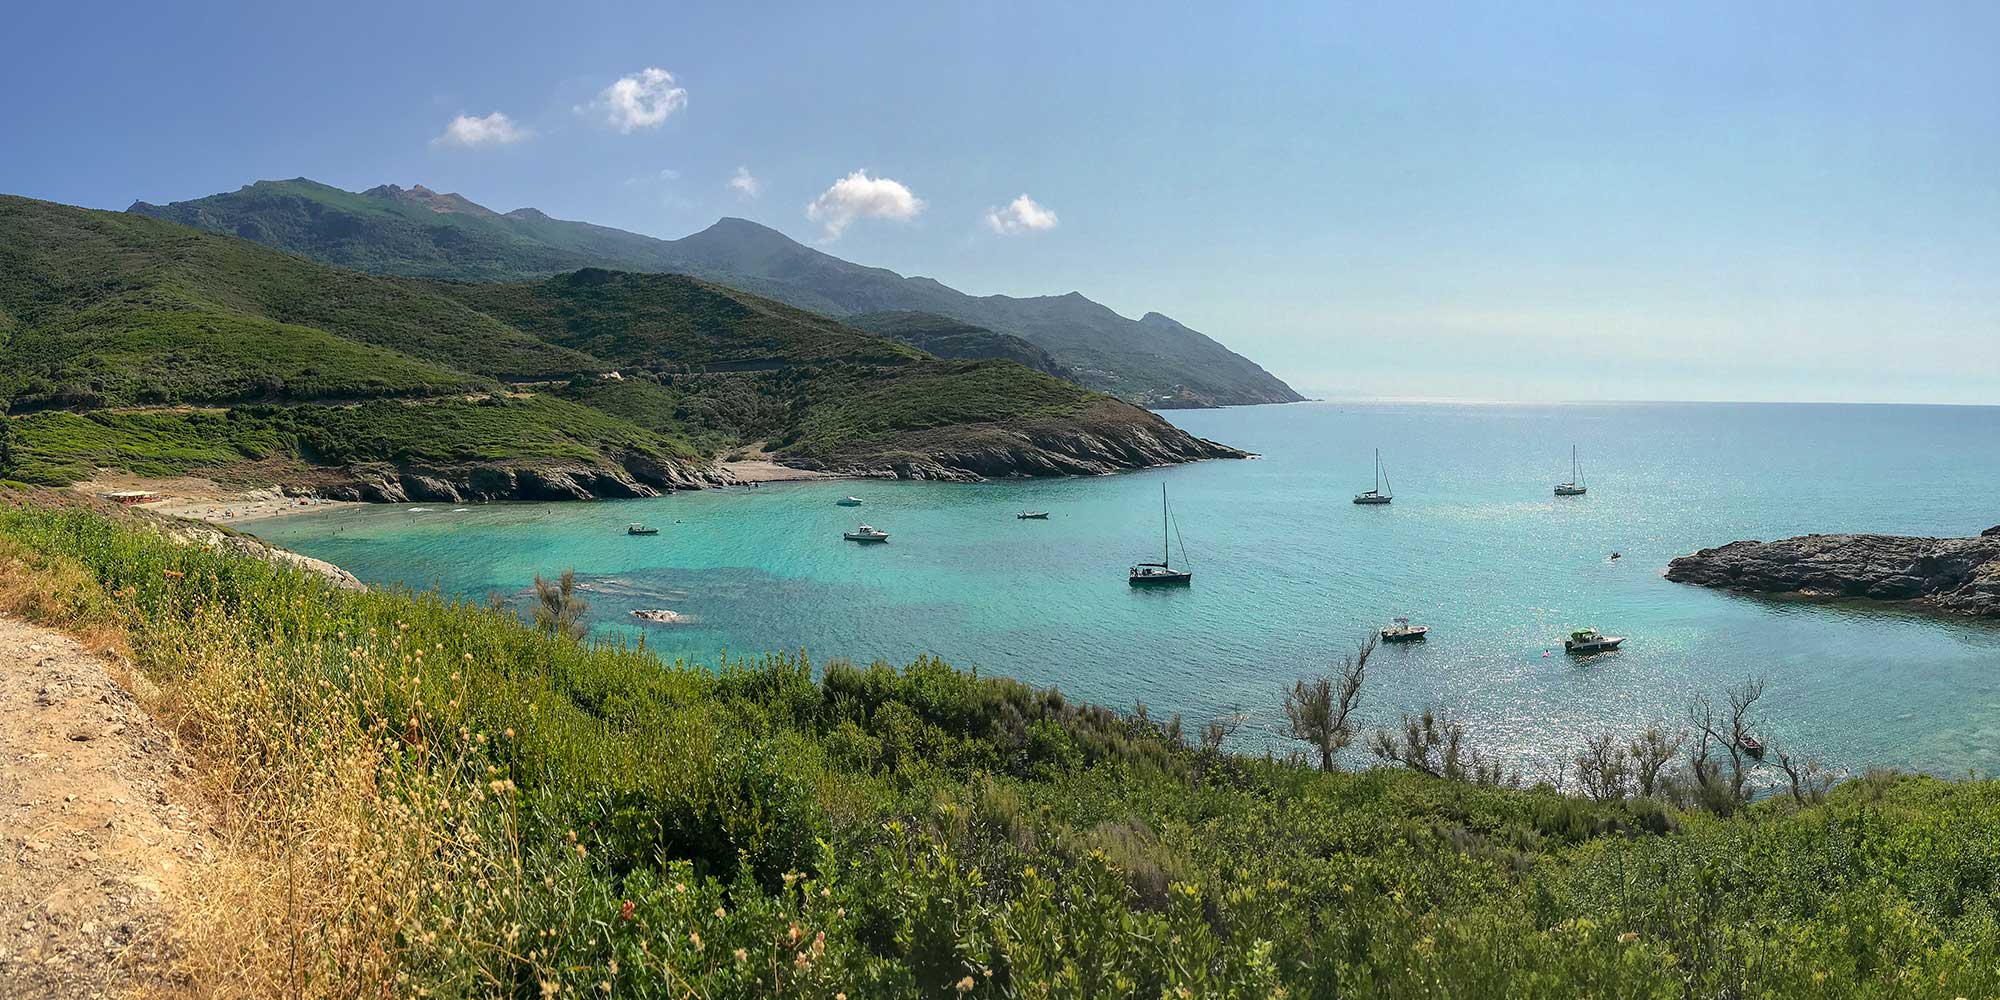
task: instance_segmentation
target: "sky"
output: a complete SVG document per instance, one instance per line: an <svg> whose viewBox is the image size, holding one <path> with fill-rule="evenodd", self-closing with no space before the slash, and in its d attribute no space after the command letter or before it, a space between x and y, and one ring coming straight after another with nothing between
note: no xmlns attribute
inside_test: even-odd
<svg viewBox="0 0 2000 1000"><path fill-rule="evenodd" d="M1131 317L1156 309L1215 337L1312 395L1529 399L1738 399L2000 403L2000 6L1988 3L1459 3L549 4L545 3L123 4L78 1L11 6L0 88L0 191L104 209L198 197L264 179L304 176L346 188L421 184L503 210L524 207L672 239L731 215L751 218L849 260L932 277L972 294L1085 294Z"/></svg>

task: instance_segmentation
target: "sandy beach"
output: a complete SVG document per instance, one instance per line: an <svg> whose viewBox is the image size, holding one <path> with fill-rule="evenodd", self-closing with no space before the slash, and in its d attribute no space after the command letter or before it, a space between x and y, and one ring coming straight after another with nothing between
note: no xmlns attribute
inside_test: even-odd
<svg viewBox="0 0 2000 1000"><path fill-rule="evenodd" d="M827 473L784 466L768 460L756 459L717 463L720 469L732 475L740 482L780 482L840 478Z"/></svg>
<svg viewBox="0 0 2000 1000"><path fill-rule="evenodd" d="M222 525L231 525L289 515L365 505L357 502L332 500L308 496L286 496L276 488L245 489L231 488L197 476L153 479L130 476L102 475L96 479L75 483L71 489L92 497L114 491L148 491L159 498L135 504L135 508Z"/></svg>

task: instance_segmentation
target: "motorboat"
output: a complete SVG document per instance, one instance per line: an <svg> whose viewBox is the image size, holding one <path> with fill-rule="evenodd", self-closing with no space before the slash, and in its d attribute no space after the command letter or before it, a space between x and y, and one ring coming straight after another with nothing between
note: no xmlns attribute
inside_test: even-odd
<svg viewBox="0 0 2000 1000"><path fill-rule="evenodd" d="M1045 511L1037 511L1035 512L1021 512L1017 513L1017 519L1036 519L1045 520L1049 518L1049 513Z"/></svg>
<svg viewBox="0 0 2000 1000"><path fill-rule="evenodd" d="M863 524L858 526L855 530L843 533L843 539L864 543L885 542L890 538L888 533L877 529L871 526Z"/></svg>
<svg viewBox="0 0 2000 1000"><path fill-rule="evenodd" d="M1381 641L1393 643L1425 640L1431 627L1424 625L1412 625L1407 617L1397 617L1392 620L1392 624L1379 630Z"/></svg>
<svg viewBox="0 0 2000 1000"><path fill-rule="evenodd" d="M1383 642L1394 643L1425 640L1430 629L1425 625L1412 625L1407 617L1398 617L1393 619L1392 625L1381 629L1379 633Z"/></svg>
<svg viewBox="0 0 2000 1000"><path fill-rule="evenodd" d="M639 536L647 536L659 534L660 528L648 526L637 522L628 525L626 532L628 535Z"/></svg>
<svg viewBox="0 0 2000 1000"><path fill-rule="evenodd" d="M835 505L846 507L861 506L864 502L861 498L853 496L847 496L837 501Z"/></svg>
<svg viewBox="0 0 2000 1000"><path fill-rule="evenodd" d="M1626 637L1607 636L1592 628L1584 628L1573 631L1564 643L1565 651L1572 654L1585 655L1617 649Z"/></svg>

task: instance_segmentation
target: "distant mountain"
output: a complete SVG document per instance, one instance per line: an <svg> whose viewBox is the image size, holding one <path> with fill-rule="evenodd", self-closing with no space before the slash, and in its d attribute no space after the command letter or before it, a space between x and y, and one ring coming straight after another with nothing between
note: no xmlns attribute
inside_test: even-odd
<svg viewBox="0 0 2000 1000"><path fill-rule="evenodd" d="M1082 384L1142 405L1164 407L1298 401L1301 397L1284 382L1203 334L1155 312L1133 321L1077 293L1043 297L970 296L931 279L860 265L811 249L768 227L730 217L680 240L661 240L606 227L555 219L530 208L500 214L454 194L386 185L355 193L303 179L259 182L230 193L161 206L137 202L128 211L230 234L345 267L384 274L489 281L537 277L588 267L647 272L679 272L749 291L834 318L889 312L926 312L1025 340L1043 350Z"/></svg>
<svg viewBox="0 0 2000 1000"><path fill-rule="evenodd" d="M0 442L0 478L48 484L76 483L109 468L155 477L195 472L223 481L315 489L326 495L390 501L635 496L726 481L734 474L714 460L741 450L809 469L926 479L1100 473L1242 453L1192 437L1145 410L1006 360L947 360L813 312L691 276L588 268L521 282L470 282L373 275L157 219L0 195ZM405 191L399 209L463 215L489 237L494 216L451 196Z"/></svg>
<svg viewBox="0 0 2000 1000"><path fill-rule="evenodd" d="M1007 359L1052 376L1074 380L1074 375L1043 349L1020 337L1001 333L933 313L910 311L855 314L843 317L845 324L905 343L942 358L957 359Z"/></svg>

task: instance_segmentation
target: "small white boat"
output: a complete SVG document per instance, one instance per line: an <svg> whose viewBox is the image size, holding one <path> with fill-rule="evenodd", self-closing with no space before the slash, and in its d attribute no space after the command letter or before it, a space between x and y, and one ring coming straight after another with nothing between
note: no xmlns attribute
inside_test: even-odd
<svg viewBox="0 0 2000 1000"><path fill-rule="evenodd" d="M1626 637L1607 636L1591 628L1574 630L1564 644L1565 651L1572 654L1585 655L1601 652L1616 650Z"/></svg>
<svg viewBox="0 0 2000 1000"><path fill-rule="evenodd" d="M863 543L886 542L890 534L864 524L859 526L854 530L843 534L844 539Z"/></svg>
<svg viewBox="0 0 2000 1000"><path fill-rule="evenodd" d="M1382 628L1379 633L1382 641L1392 643L1425 640L1430 627L1423 625L1411 625L1408 617L1396 617L1391 626Z"/></svg>
<svg viewBox="0 0 2000 1000"><path fill-rule="evenodd" d="M1049 513L1045 511L1034 511L1032 512L1021 512L1017 513L1017 519L1040 519L1045 520L1049 518Z"/></svg>
<svg viewBox="0 0 2000 1000"><path fill-rule="evenodd" d="M1576 448L1573 444L1573 467L1571 480L1565 483L1557 484L1554 488L1554 496L1581 496L1586 494L1587 490L1582 480L1577 461Z"/></svg>
<svg viewBox="0 0 2000 1000"><path fill-rule="evenodd" d="M1387 481L1386 471L1381 461L1379 449L1375 450L1375 488L1354 496L1352 503L1363 505L1382 505L1391 503L1393 499L1393 492Z"/></svg>
<svg viewBox="0 0 2000 1000"><path fill-rule="evenodd" d="M643 535L656 535L660 533L660 528L648 526L637 522L628 525L626 530L628 535L640 536Z"/></svg>
<svg viewBox="0 0 2000 1000"><path fill-rule="evenodd" d="M836 501L837 506L849 507L860 506L864 502L861 498L853 496L848 496Z"/></svg>

